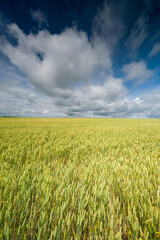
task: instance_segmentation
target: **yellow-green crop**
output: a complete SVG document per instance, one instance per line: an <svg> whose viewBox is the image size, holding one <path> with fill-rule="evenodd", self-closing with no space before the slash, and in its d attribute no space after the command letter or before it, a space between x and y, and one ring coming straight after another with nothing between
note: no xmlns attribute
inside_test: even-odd
<svg viewBox="0 0 160 240"><path fill-rule="evenodd" d="M134 240L139 239L160 239L160 120L98 119L32 119L0 118L0 127L1 140L0 147L0 239L10 240L33 239L70 239L87 239L94 240L130 239Z"/></svg>

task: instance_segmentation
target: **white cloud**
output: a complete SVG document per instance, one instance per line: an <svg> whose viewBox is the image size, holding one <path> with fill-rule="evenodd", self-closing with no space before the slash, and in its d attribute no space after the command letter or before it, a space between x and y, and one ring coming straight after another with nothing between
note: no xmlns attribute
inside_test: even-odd
<svg viewBox="0 0 160 240"><path fill-rule="evenodd" d="M105 2L103 6L103 9L98 12L94 19L93 24L93 34L95 38L97 35L102 39L111 47L113 47L120 39L124 34L125 30L125 28L118 15L115 15L115 11Z"/></svg>
<svg viewBox="0 0 160 240"><path fill-rule="evenodd" d="M142 61L138 62L133 62L129 64L125 64L123 67L123 72L126 80L129 81L133 81L137 84L141 84L145 82L145 81L153 76L153 71L148 69L147 68L145 61Z"/></svg>
<svg viewBox="0 0 160 240"><path fill-rule="evenodd" d="M156 54L160 53L160 42L158 42L154 44L153 47L150 52L148 56L151 57L155 56Z"/></svg>
<svg viewBox="0 0 160 240"><path fill-rule="evenodd" d="M143 93L143 96L137 96L131 99L127 97L127 89L123 85L122 79L114 78L111 76L105 79L104 84L90 84L86 87L81 88L77 88L70 92L71 94L69 98L65 99L58 95L54 98L43 95L36 91L37 90L28 83L26 78L20 75L16 68L12 65L6 66L3 63L3 68L0 68L1 83L0 94L0 116L7 115L25 117L96 117L119 117L142 118L148 118L152 117L156 118L160 118L160 89L150 91L147 95Z"/></svg>
<svg viewBox="0 0 160 240"><path fill-rule="evenodd" d="M46 26L44 27L48 26L48 23L47 18L43 12L39 9L35 11L31 10L30 12L31 16L34 21L38 22L39 26L40 29L42 26Z"/></svg>
<svg viewBox="0 0 160 240"><path fill-rule="evenodd" d="M8 56L11 62L19 68L28 78L31 82L48 95L55 95L56 88L68 88L72 86L77 82L85 82L92 78L94 72L101 68L106 70L111 68L111 62L109 53L103 44L103 42L94 43L90 42L84 32L79 32L74 29L67 29L59 35L52 35L46 31L41 31L36 35L30 34L26 35L14 24L10 24L8 28L11 34L18 40L18 44L16 47L12 46L9 42L5 42L0 48L3 53Z"/></svg>
<svg viewBox="0 0 160 240"><path fill-rule="evenodd" d="M10 62L16 66L26 77L32 86L50 99L51 103L50 107L56 109L57 113L62 113L68 116L72 113L73 114L83 112L87 114L88 110L90 113L97 106L105 107L106 104L119 98L127 92L126 88L123 85L122 80L109 75L112 74L112 67L111 54L112 50L109 44L102 37L97 35L95 31L91 39L89 40L85 32L79 31L75 28L68 28L60 34L52 34L45 30L41 30L36 34L31 33L27 35L15 24L11 24L6 26L11 37L17 39L17 45L13 46L9 41L2 39L0 46L0 50L9 58ZM6 98L10 95L14 99L16 94L13 92L21 92L20 101L26 99L28 100L27 95L30 96L29 92L25 93L24 89L21 84L15 87L5 89L7 95ZM37 20L43 18L39 12L32 12L32 17ZM42 110L41 114L51 114L44 102L44 109L41 105ZM36 102L39 98L33 89L31 92L35 94ZM110 10L104 6L105 8L103 14ZM112 20L113 28L118 27ZM32 106L32 115L36 112ZM103 29L103 24L98 27Z"/></svg>
<svg viewBox="0 0 160 240"><path fill-rule="evenodd" d="M65 117L70 116L75 116L84 117L94 116L101 113L102 110L108 111L108 107L113 103L111 102L116 102L122 98L126 94L127 90L123 85L121 79L114 78L111 76L105 79L104 83L95 85L91 83L85 86L79 88L69 89L70 96L68 94L67 98L63 95L56 94L55 98L45 96L36 91L36 89L30 85L25 77L20 76L15 67L11 66L3 66L3 69L0 70L0 74L2 77L2 71L4 70L5 75L1 78L0 101L0 115L5 115L20 116L45 116L52 117L61 116ZM8 70L12 68L12 73ZM66 94L65 91L64 89L64 94Z"/></svg>
<svg viewBox="0 0 160 240"><path fill-rule="evenodd" d="M142 14L136 21L134 26L130 33L130 34L127 40L126 45L131 51L131 54L135 54L138 49L142 44L147 37L148 36L147 27L147 21L148 19Z"/></svg>
<svg viewBox="0 0 160 240"><path fill-rule="evenodd" d="M111 9L105 4L103 9L96 15L94 22L93 35L90 40L85 32L72 28L68 28L60 34L52 34L45 30L41 30L36 34L31 33L27 35L15 24L5 25L8 29L10 36L17 40L17 45L13 46L10 42L4 39L0 43L0 49L9 59L12 64L5 69L4 67L0 68L1 83L0 96L0 111L2 116L7 114L20 116L69 117L71 116L76 117L129 117L147 117L156 114L157 109L157 116L159 112L159 107L158 103L153 111L152 104L159 100L158 91L156 94L157 98L152 99L153 93L145 97L137 96L131 100L127 100L128 91L124 84L123 79L114 77L112 66L112 57L113 48L117 42L124 34L124 27L118 18L114 17ZM135 62L130 64L124 65L123 69L126 80L132 80L138 84L143 82L152 76L152 71L147 68L145 61ZM32 17L41 22L42 16L34 13ZM136 46L140 46L138 42Z"/></svg>

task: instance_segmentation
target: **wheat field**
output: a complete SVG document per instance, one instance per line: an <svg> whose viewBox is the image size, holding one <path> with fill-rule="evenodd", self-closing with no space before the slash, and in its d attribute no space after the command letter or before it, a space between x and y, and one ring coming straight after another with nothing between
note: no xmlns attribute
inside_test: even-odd
<svg viewBox="0 0 160 240"><path fill-rule="evenodd" d="M8 240L35 239L43 240L50 239L80 239L101 240L126 239L137 240L160 239L160 120L142 119L50 119L0 118L0 234L0 239Z"/></svg>

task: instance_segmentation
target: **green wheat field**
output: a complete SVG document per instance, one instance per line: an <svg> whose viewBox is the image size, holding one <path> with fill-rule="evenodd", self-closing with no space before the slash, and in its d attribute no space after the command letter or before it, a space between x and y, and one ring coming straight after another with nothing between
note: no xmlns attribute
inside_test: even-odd
<svg viewBox="0 0 160 240"><path fill-rule="evenodd" d="M0 239L8 240L37 239L41 240L68 239L113 240L160 239L160 120L143 119L48 119L0 118Z"/></svg>

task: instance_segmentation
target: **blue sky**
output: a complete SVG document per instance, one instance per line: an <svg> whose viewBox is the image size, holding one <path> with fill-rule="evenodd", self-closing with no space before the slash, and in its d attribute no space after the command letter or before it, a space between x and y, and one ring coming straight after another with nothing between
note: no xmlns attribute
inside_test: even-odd
<svg viewBox="0 0 160 240"><path fill-rule="evenodd" d="M160 113L160 18L160 0L125 0L97 1L85 0L24 1L1 0L0 6L0 116L41 117L99 117L132 118L160 118Z"/></svg>

